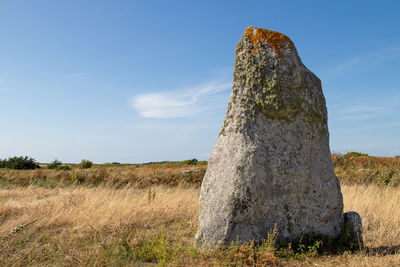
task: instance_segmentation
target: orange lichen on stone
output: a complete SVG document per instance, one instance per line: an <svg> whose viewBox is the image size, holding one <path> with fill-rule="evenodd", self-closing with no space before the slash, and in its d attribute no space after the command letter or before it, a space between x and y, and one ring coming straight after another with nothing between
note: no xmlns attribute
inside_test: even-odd
<svg viewBox="0 0 400 267"><path fill-rule="evenodd" d="M319 80L318 83L319 88L322 88L321 80Z"/></svg>
<svg viewBox="0 0 400 267"><path fill-rule="evenodd" d="M278 32L273 31L259 28L251 27L250 25L245 31L245 33L252 42L254 46L254 47L252 51L253 54L256 50L260 48L261 41L262 42L266 42L278 53L278 57L283 57L283 55L280 49L285 47L283 46L288 43L290 46L294 47L294 45L292 41L285 35Z"/></svg>

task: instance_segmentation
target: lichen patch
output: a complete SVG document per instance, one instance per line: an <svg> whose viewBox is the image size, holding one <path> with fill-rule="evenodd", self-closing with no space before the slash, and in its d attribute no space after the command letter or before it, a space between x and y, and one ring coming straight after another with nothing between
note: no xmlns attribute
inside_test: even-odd
<svg viewBox="0 0 400 267"><path fill-rule="evenodd" d="M285 35L278 32L250 26L246 29L244 34L248 36L248 37L252 42L254 47L252 51L253 54L257 49L259 49L262 42L265 42L269 44L274 50L278 55L279 58L282 58L283 56L281 49L285 47L286 44L288 44L292 47L294 47L294 45L292 41Z"/></svg>

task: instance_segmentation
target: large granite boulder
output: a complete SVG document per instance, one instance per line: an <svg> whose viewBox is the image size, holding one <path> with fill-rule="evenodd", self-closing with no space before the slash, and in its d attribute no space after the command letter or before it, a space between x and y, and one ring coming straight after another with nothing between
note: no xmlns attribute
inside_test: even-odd
<svg viewBox="0 0 400 267"><path fill-rule="evenodd" d="M224 122L216 144L212 152L201 189L200 200L199 228L196 238L196 244L200 247L209 247L238 240L244 242L252 239L259 241L267 237L268 232L276 225L279 233L278 241L290 240L311 232L330 236L336 239L343 228L343 202L339 182L334 173L329 144L329 135L327 125L327 110L320 79L305 67L299 57L292 41L286 36L280 33L259 28L248 27L236 46L236 54L233 87Z"/></svg>

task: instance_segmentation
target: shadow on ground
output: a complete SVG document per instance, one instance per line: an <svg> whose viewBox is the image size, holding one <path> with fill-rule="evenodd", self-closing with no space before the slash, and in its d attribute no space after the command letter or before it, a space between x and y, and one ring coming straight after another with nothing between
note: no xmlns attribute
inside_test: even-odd
<svg viewBox="0 0 400 267"><path fill-rule="evenodd" d="M370 247L366 247L365 250L369 255L377 256L380 255L380 256L393 255L400 254L400 243L399 245L389 246Z"/></svg>

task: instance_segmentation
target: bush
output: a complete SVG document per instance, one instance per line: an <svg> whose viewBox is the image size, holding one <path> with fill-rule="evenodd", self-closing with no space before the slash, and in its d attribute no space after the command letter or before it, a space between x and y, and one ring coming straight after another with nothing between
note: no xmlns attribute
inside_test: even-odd
<svg viewBox="0 0 400 267"><path fill-rule="evenodd" d="M343 155L345 156L342 157L346 158L357 157L364 156L368 156L368 154L367 153L355 152L349 152Z"/></svg>
<svg viewBox="0 0 400 267"><path fill-rule="evenodd" d="M86 169L88 169L92 167L93 163L91 161L83 159L79 165L79 168Z"/></svg>
<svg viewBox="0 0 400 267"><path fill-rule="evenodd" d="M57 170L71 170L71 168L67 165L61 165L59 166L58 166L54 169Z"/></svg>
<svg viewBox="0 0 400 267"><path fill-rule="evenodd" d="M383 171L377 175L376 180L376 184L379 186L391 186L396 187L400 186L400 171L396 170L385 170L387 171Z"/></svg>
<svg viewBox="0 0 400 267"><path fill-rule="evenodd" d="M22 156L18 157L11 157L7 159L3 160L0 160L0 167L2 168L6 168L20 170L36 169L40 167L34 159L27 156L24 157Z"/></svg>
<svg viewBox="0 0 400 267"><path fill-rule="evenodd" d="M85 181L85 177L78 173L73 173L71 177L71 180L76 183L80 184L84 182Z"/></svg>
<svg viewBox="0 0 400 267"><path fill-rule="evenodd" d="M56 169L62 165L62 162L56 159L55 160L51 162L51 163L46 166L47 169Z"/></svg>
<svg viewBox="0 0 400 267"><path fill-rule="evenodd" d="M62 165L62 162L56 159L54 161L49 164L48 164L46 168L48 169L63 170L71 170L71 168L70 167L66 165Z"/></svg>
<svg viewBox="0 0 400 267"><path fill-rule="evenodd" d="M199 162L198 161L197 159L188 159L190 160L186 160L179 162L179 164L184 165L195 165Z"/></svg>

